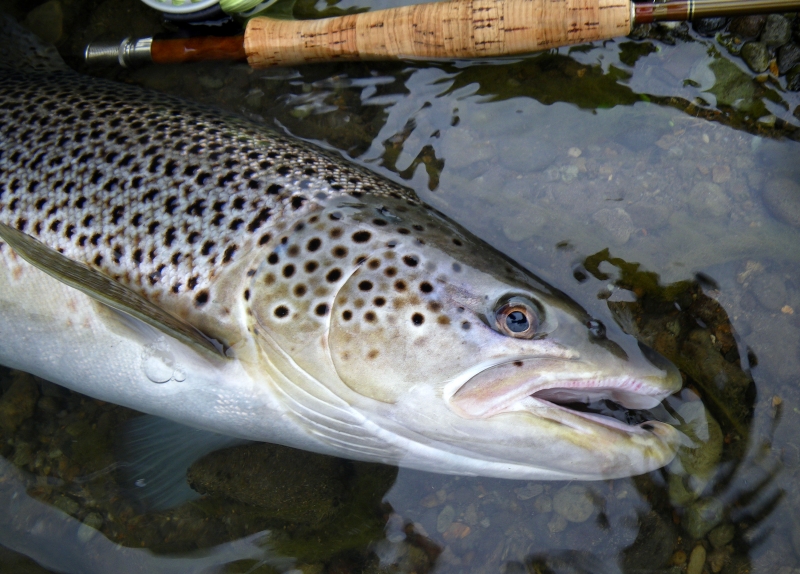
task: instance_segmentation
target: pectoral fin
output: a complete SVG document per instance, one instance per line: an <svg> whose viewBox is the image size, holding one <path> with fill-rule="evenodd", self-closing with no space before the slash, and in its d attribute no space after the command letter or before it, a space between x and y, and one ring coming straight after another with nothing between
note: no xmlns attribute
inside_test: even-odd
<svg viewBox="0 0 800 574"><path fill-rule="evenodd" d="M37 240L7 225L0 223L0 239L4 240L17 254L30 264L65 284L112 308L134 317L175 338L188 345L218 355L225 356L223 350L193 326L163 310L137 293L97 271L92 269L81 263L70 259Z"/></svg>

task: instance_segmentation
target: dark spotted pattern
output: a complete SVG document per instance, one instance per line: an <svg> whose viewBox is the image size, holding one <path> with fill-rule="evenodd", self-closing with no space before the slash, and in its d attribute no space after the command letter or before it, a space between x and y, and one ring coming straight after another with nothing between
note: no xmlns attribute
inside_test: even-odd
<svg viewBox="0 0 800 574"><path fill-rule="evenodd" d="M271 243L276 227L313 211L317 203L344 194L391 196L414 202L413 193L305 144L284 137L246 121L153 92L65 72L24 74L0 69L0 221L33 236L71 258L93 267L150 297L163 300L187 294L197 308L213 300L213 278L257 246ZM276 276L296 277L301 261L276 269ZM346 258L348 251L340 242L327 247L335 257ZM306 251L316 252L325 236L310 238ZM329 230L331 239L344 238L341 227ZM370 234L361 233L353 241L367 242Z"/></svg>

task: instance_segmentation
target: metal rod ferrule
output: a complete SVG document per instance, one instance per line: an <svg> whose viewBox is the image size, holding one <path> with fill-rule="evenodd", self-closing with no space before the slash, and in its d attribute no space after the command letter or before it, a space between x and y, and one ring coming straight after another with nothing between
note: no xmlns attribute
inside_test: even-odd
<svg viewBox="0 0 800 574"><path fill-rule="evenodd" d="M133 40L129 37L118 43L114 43L102 41L93 42L87 45L84 55L86 62L90 64L94 63L103 64L117 63L124 68L132 67L152 62L151 52L152 38L144 38Z"/></svg>

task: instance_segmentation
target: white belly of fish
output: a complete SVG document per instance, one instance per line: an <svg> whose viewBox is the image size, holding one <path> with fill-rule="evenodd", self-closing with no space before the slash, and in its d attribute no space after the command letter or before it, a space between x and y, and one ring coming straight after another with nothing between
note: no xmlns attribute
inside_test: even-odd
<svg viewBox="0 0 800 574"><path fill-rule="evenodd" d="M326 450L286 416L283 407L275 400L268 381L255 381L237 360L220 360L215 363L184 344L167 336L139 321L110 309L9 254L8 246L4 246L0 258L0 364L28 372L86 395L204 429L246 439L277 442L312 450Z"/></svg>

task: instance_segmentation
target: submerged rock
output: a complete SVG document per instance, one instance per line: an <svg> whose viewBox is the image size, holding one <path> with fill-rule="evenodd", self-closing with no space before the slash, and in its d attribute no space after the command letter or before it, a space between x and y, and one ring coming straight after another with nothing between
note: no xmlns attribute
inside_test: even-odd
<svg viewBox="0 0 800 574"><path fill-rule="evenodd" d="M795 66L800 63L800 45L792 43L788 43L780 47L777 53L777 59L779 74L784 75L788 72Z"/></svg>
<svg viewBox="0 0 800 574"><path fill-rule="evenodd" d="M756 73L762 73L768 69L770 60L770 55L766 44L759 42L749 42L741 48L741 55L745 62L752 71Z"/></svg>
<svg viewBox="0 0 800 574"><path fill-rule="evenodd" d="M800 227L800 186L797 182L787 178L776 178L768 181L764 187L763 192L763 200L772 214L777 218L791 225ZM798 69L798 75L800 75L800 69Z"/></svg>
<svg viewBox="0 0 800 574"><path fill-rule="evenodd" d="M591 494L587 488L579 485L569 485L557 491L553 498L553 507L556 513L564 518L568 521L578 523L585 522L594 513L594 505Z"/></svg>
<svg viewBox="0 0 800 574"><path fill-rule="evenodd" d="M226 449L209 454L193 464L188 473L189 484L200 493L222 496L266 510L276 519L306 523L317 523L334 513L340 500L345 493L346 463L339 459L272 444L260 443Z"/></svg>
<svg viewBox="0 0 800 574"><path fill-rule="evenodd" d="M791 39L791 24L789 20L780 14L771 14L767 16L764 28L759 39L768 47L777 47L783 45Z"/></svg>
<svg viewBox="0 0 800 574"><path fill-rule="evenodd" d="M13 377L13 381L10 387L0 398L0 428L9 432L15 432L21 423L33 415L39 395L38 386L30 375L15 370Z"/></svg>
<svg viewBox="0 0 800 574"><path fill-rule="evenodd" d="M766 21L766 15L752 15L733 18L729 28L730 32L744 38L754 38L758 36L763 28Z"/></svg>

